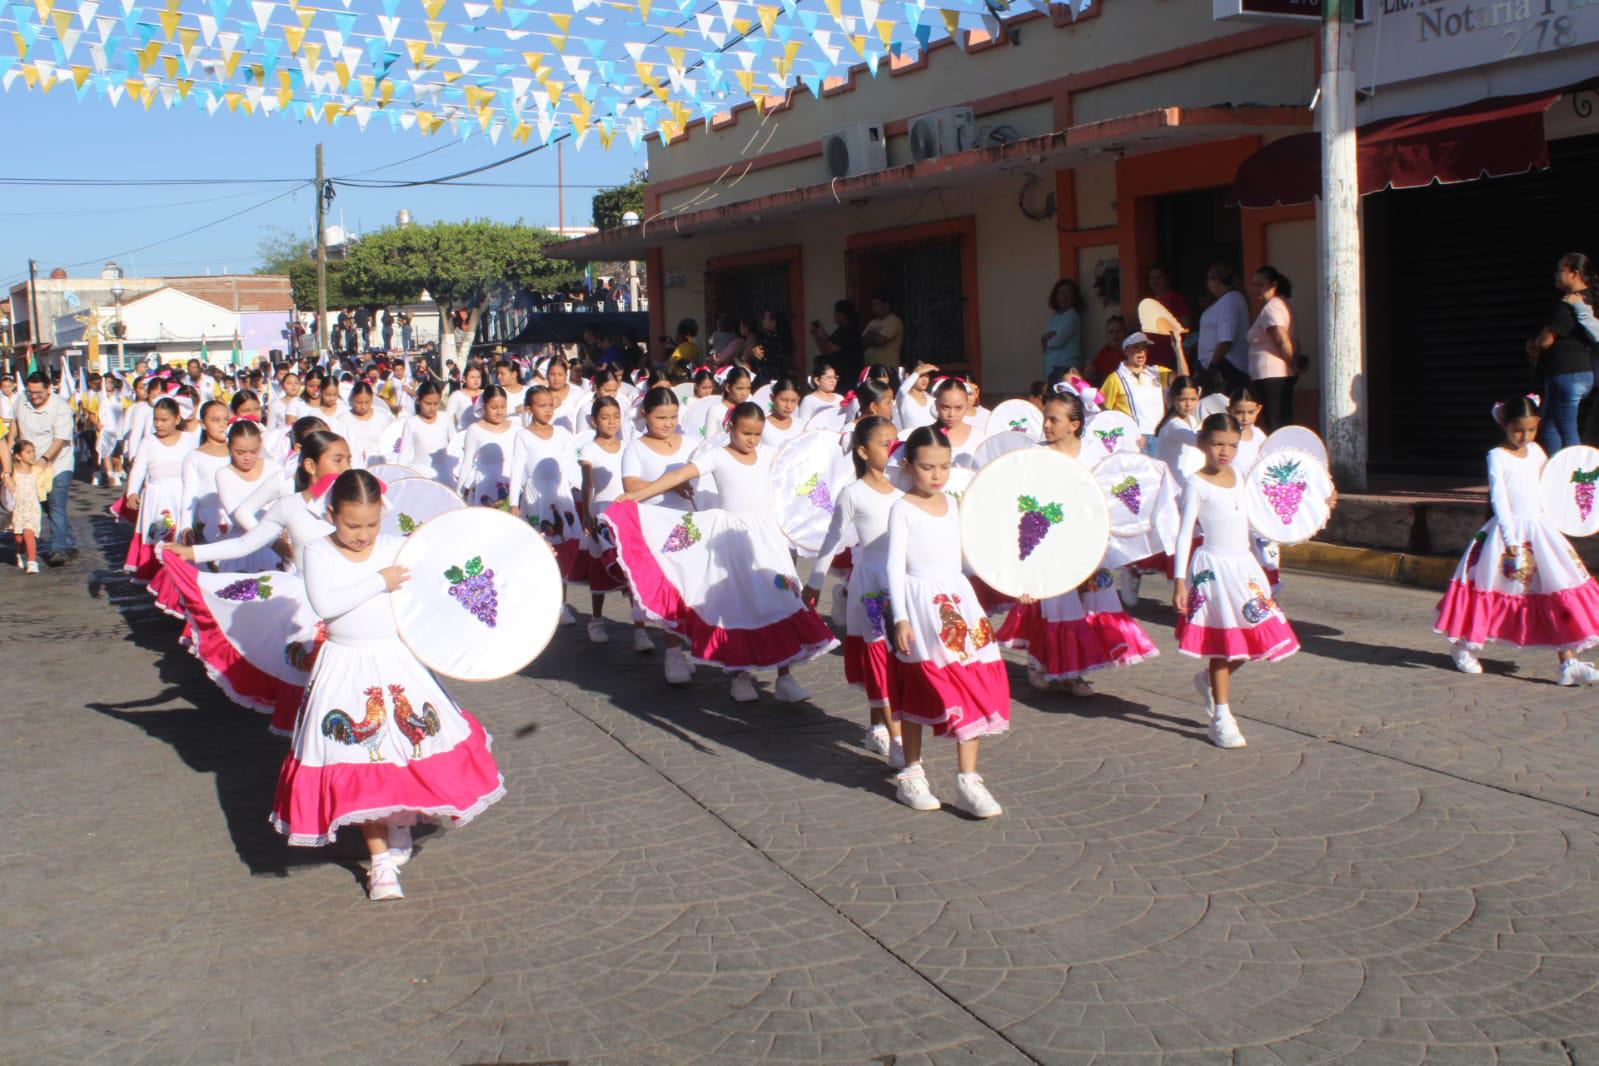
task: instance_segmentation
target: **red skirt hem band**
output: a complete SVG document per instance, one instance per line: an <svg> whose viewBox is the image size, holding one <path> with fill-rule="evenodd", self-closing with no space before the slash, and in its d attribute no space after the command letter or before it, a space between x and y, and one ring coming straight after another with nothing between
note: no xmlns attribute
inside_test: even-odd
<svg viewBox="0 0 1599 1066"><path fill-rule="evenodd" d="M845 678L847 683L864 691L872 708L891 706L889 672L889 655L886 641L880 638L869 642L859 636L846 636L844 642L844 658Z"/></svg>
<svg viewBox="0 0 1599 1066"><path fill-rule="evenodd" d="M1489 642L1499 642L1525 648L1581 651L1599 645L1599 586L1592 578L1584 584L1550 593L1513 595L1480 589L1458 580L1452 580L1438 605L1435 631L1457 644L1477 650Z"/></svg>
<svg viewBox="0 0 1599 1066"><path fill-rule="evenodd" d="M1234 662L1249 661L1279 661L1300 650L1297 638L1286 621L1273 617L1253 627L1221 629L1194 625L1183 619L1178 620L1175 633L1181 653L1202 659L1223 659Z"/></svg>
<svg viewBox="0 0 1599 1066"><path fill-rule="evenodd" d="M931 727L935 736L953 736L958 742L1006 732L1009 728L1010 690L1004 662L999 660L943 666L930 662L905 662L896 656L889 657L888 664L893 712L896 719Z"/></svg>

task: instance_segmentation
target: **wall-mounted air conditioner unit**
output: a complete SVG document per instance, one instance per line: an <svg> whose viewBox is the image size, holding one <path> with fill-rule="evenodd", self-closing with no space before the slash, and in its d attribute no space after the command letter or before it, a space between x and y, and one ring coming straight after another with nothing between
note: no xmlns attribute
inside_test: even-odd
<svg viewBox="0 0 1599 1066"><path fill-rule="evenodd" d="M829 178L845 178L887 169L886 143L882 126L875 123L858 123L825 134L822 139L824 160Z"/></svg>
<svg viewBox="0 0 1599 1066"><path fill-rule="evenodd" d="M973 146L976 129L972 108L957 107L944 109L913 118L907 125L913 159L919 161L954 153Z"/></svg>

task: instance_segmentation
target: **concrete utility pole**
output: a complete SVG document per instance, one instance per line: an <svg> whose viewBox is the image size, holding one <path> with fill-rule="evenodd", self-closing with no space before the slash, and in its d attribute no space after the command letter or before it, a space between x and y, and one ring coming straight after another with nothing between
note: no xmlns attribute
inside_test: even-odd
<svg viewBox="0 0 1599 1066"><path fill-rule="evenodd" d="M323 144L317 143L315 151L315 252L317 287L317 317L318 333L317 337L318 359L329 349L329 335L327 319L326 282L326 249L324 224L325 212L325 184L323 154Z"/></svg>
<svg viewBox="0 0 1599 1066"><path fill-rule="evenodd" d="M40 345L40 313L36 288L37 272L36 261L30 257L28 261L29 275L29 322L30 328L29 337L30 351L36 352Z"/></svg>
<svg viewBox="0 0 1599 1066"><path fill-rule="evenodd" d="M1366 490L1367 440L1367 393L1363 362L1362 285L1357 150L1355 122L1354 0L1324 0L1319 98L1319 119L1322 153L1322 189L1318 225L1324 276L1319 296L1321 357L1321 401L1326 442L1335 483L1347 492Z"/></svg>

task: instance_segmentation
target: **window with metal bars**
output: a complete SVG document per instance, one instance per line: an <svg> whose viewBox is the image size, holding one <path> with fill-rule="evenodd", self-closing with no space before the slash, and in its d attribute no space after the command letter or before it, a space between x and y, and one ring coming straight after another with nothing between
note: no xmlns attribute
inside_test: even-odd
<svg viewBox="0 0 1599 1066"><path fill-rule="evenodd" d="M846 286L864 319L870 318L870 300L877 294L888 295L904 325L903 361L910 365L922 360L959 373L969 370L969 355L966 351L964 322L966 298L962 281L962 237L945 237L859 249L846 253Z"/></svg>

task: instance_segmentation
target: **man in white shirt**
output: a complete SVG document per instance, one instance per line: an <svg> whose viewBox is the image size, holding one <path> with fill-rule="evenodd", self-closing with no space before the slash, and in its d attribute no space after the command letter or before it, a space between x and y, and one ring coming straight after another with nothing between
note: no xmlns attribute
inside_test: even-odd
<svg viewBox="0 0 1599 1066"><path fill-rule="evenodd" d="M1217 263L1208 268L1206 285L1214 300L1201 316L1198 334L1198 366L1204 369L1214 369L1223 376L1227 393L1250 382L1247 336L1250 325L1248 304L1242 293L1237 290L1235 272L1225 264Z"/></svg>
<svg viewBox="0 0 1599 1066"><path fill-rule="evenodd" d="M78 551L68 517L68 496L74 469L74 422L71 404L66 398L52 393L48 375L36 371L26 379L26 402L18 404L14 413L19 438L33 443L37 461L52 464L52 484L45 506L47 522L38 552L50 566L61 566L77 559Z"/></svg>

